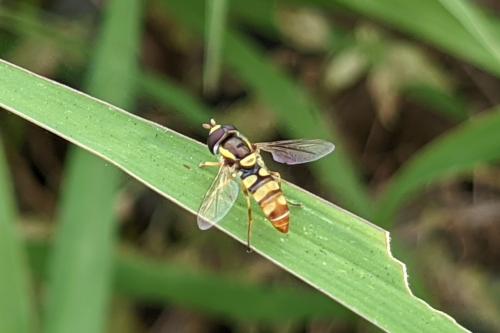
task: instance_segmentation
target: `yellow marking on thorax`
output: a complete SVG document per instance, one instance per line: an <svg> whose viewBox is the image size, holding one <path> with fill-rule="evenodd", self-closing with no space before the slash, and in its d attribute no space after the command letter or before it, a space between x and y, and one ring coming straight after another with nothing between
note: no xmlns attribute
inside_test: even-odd
<svg viewBox="0 0 500 333"><path fill-rule="evenodd" d="M257 181L258 177L255 175L250 175L242 180L242 182L245 188L248 189Z"/></svg>
<svg viewBox="0 0 500 333"><path fill-rule="evenodd" d="M236 160L236 157L228 150L223 147L219 147L219 153L225 158L232 160Z"/></svg>
<svg viewBox="0 0 500 333"><path fill-rule="evenodd" d="M246 143L249 148L253 151L253 149L252 145L249 140L245 137L241 135L239 137Z"/></svg>
<svg viewBox="0 0 500 333"><path fill-rule="evenodd" d="M256 155L255 153L252 153L250 154L244 158L239 162L240 166L247 168L253 167L256 163L257 160Z"/></svg>
<svg viewBox="0 0 500 333"><path fill-rule="evenodd" d="M209 134L211 134L220 128L221 128L221 125L216 125L214 126L210 129Z"/></svg>
<svg viewBox="0 0 500 333"><path fill-rule="evenodd" d="M270 192L275 190L279 190L279 184L275 181L273 180L266 183L257 189L257 190L253 195L256 201L259 202Z"/></svg>
<svg viewBox="0 0 500 333"><path fill-rule="evenodd" d="M268 168L262 167L258 170L260 171L258 172L261 177L265 177L270 175L269 171L266 169Z"/></svg>
<svg viewBox="0 0 500 333"><path fill-rule="evenodd" d="M265 215L268 216L276 209L276 204L273 200L263 207L262 208Z"/></svg>

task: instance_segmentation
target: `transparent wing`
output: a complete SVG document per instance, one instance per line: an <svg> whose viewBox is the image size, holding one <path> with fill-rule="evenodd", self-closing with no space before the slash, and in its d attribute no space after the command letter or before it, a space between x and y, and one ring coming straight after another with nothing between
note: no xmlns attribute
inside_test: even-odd
<svg viewBox="0 0 500 333"><path fill-rule="evenodd" d="M311 162L319 159L332 152L335 148L334 144L327 141L316 139L311 140L300 139L296 140L287 140L271 142L257 143L256 146L260 149L271 153L274 160L277 162L291 165Z"/></svg>
<svg viewBox="0 0 500 333"><path fill-rule="evenodd" d="M239 192L239 186L232 176L233 169L229 167L224 166L220 168L215 179L211 185L203 200L198 212L197 219L198 225L200 229L204 230L208 229L219 222L229 211L235 202Z"/></svg>

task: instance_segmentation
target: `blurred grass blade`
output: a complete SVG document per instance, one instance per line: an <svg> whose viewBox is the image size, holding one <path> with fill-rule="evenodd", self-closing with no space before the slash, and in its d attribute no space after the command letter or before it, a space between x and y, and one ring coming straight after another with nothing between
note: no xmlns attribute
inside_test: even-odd
<svg viewBox="0 0 500 333"><path fill-rule="evenodd" d="M251 1L243 0L231 0L230 15L236 17L237 21L245 26L250 25L257 31L266 35L272 39L279 39L280 35L277 23L277 10L279 3L274 0L255 0Z"/></svg>
<svg viewBox="0 0 500 333"><path fill-rule="evenodd" d="M476 35L472 34L441 5L440 1L405 0L404 2L397 0L314 0L314 3L320 4L326 7L332 7L340 4L346 8L366 16L380 20L402 31L406 32L424 40L446 51L450 54L470 62L500 77L500 63L491 51L485 47L482 41L478 40ZM491 28L494 35L498 35L500 31L500 22L489 17L486 24ZM450 6L461 6L458 1L450 0ZM478 6L474 9L479 11ZM472 4L467 7L472 8Z"/></svg>
<svg viewBox="0 0 500 333"><path fill-rule="evenodd" d="M71 332L101 332L104 326L110 294L111 272L111 257L113 249L115 219L113 215L114 197L119 178L115 169L104 165L102 161L82 150L75 149L69 153L69 159L59 217L59 227L56 234L54 250L49 264L50 272L45 319L45 332L68 332L68 327L72 327Z"/></svg>
<svg viewBox="0 0 500 333"><path fill-rule="evenodd" d="M211 313L246 321L256 320L270 322L279 322L309 318L326 318L342 320L353 316L349 311L320 294L309 292L305 290L283 286L265 287L242 282L237 279L195 271L189 268L170 263L147 260L136 255L122 255L117 260L117 287L120 292L135 299L154 301L166 301Z"/></svg>
<svg viewBox="0 0 500 333"><path fill-rule="evenodd" d="M430 85L415 83L406 86L404 89L406 96L415 101L423 104L455 121L465 121L469 116L470 111L464 101L457 96L452 95L440 89L438 89Z"/></svg>
<svg viewBox="0 0 500 333"><path fill-rule="evenodd" d="M111 290L112 268L116 222L114 214L116 192L120 181L120 173L98 158L79 148L74 148L69 155L60 213L59 228L56 236L54 249L50 263L50 274L45 323L45 332L51 333L80 332L84 333L101 332L104 327ZM138 49L140 12L138 0L112 0L106 9L102 31L96 50L94 62L90 69L88 90L103 99L125 107L131 106L134 96L134 77L137 65L136 54Z"/></svg>
<svg viewBox="0 0 500 333"><path fill-rule="evenodd" d="M394 215L401 206L415 193L433 182L465 172L471 171L480 164L492 161L500 160L500 140L498 140L498 134L500 130L500 108L476 118L466 123L435 140L415 155L392 179L390 184L378 204L379 210L376 216L376 221L380 226L389 227L394 223Z"/></svg>
<svg viewBox="0 0 500 333"><path fill-rule="evenodd" d="M389 236L387 232L291 184L284 182L284 191L291 200L302 203L302 208L293 209L291 231L288 235L281 235L266 221L262 214L255 214L254 245L255 251L383 329L393 332L461 332L466 331L450 317L434 309L411 294L407 284L404 266L391 255L389 248ZM140 181L187 210L195 213L203 196L214 176L216 170L204 170L197 168L199 162L214 159L203 145L168 129L130 114L122 110L0 60L0 106L88 150L112 163ZM225 232L243 243L246 239L246 225L241 221L246 212L246 207L241 196L235 206L218 227Z"/></svg>
<svg viewBox="0 0 500 333"><path fill-rule="evenodd" d="M224 59L230 65L236 75L245 83L278 114L281 122L291 138L318 138L329 139L336 144L336 159L323 160L310 166L319 172L319 175L324 181L347 207L364 216L369 217L372 212L371 202L365 189L355 171L355 167L350 162L339 135L335 132L333 127L303 88L279 70L262 53L252 42L243 35L229 29L225 33ZM201 34L203 27L203 3L199 1L187 0L185 1L161 1L165 8L169 9L183 24ZM257 119L255 121L266 121Z"/></svg>
<svg viewBox="0 0 500 333"><path fill-rule="evenodd" d="M264 286L244 281L237 277L232 277L199 271L174 263L163 261L155 261L139 255L127 252L116 254L114 262L115 290L118 294L138 301L159 304L175 304L183 307L197 310L231 319L247 321L254 320L276 323L303 320L307 318L325 318L343 320L354 317L351 312L330 300L318 292L284 286ZM43 269L49 247L45 242L34 240L29 243L29 252L32 269L39 275L43 274Z"/></svg>
<svg viewBox="0 0 500 333"><path fill-rule="evenodd" d="M341 32L336 30L331 32L337 35L334 43L330 46L330 53L338 49L339 52L334 60L326 68L325 80L328 88L336 90L337 85L346 86L356 81L364 72L366 65L364 57L368 54L377 53L370 50L355 48L342 48L343 45L351 45L357 43L348 32ZM465 120L468 116L467 108L463 101L444 90L427 84L419 84L404 87L404 93L417 102L421 103L446 116L456 121ZM262 33L267 37L273 39L277 39L277 29L275 20L276 14L276 5L273 1L261 0L249 2L245 1L237 1L232 4L231 9L238 18L238 22L243 22ZM331 70L331 76L328 74Z"/></svg>
<svg viewBox="0 0 500 333"><path fill-rule="evenodd" d="M206 0L207 14L208 18L206 28L205 60L203 77L203 81L205 93L210 94L214 93L217 88L221 71L221 58L223 45L224 33L227 17L228 7L229 5L227 0Z"/></svg>
<svg viewBox="0 0 500 333"><path fill-rule="evenodd" d="M201 124L214 116L212 111L199 102L190 94L175 83L170 81L167 77L160 77L151 73L141 73L136 81L141 94L173 109L194 128L199 129Z"/></svg>
<svg viewBox="0 0 500 333"><path fill-rule="evenodd" d="M44 18L47 20L41 24L36 14L39 11L34 7L24 4L16 9L4 5L0 1L0 28L10 31L14 31L20 36L26 38L38 38L49 44L54 44L72 56L81 56L82 40L85 34L81 31L75 30L76 25L48 13L44 13Z"/></svg>
<svg viewBox="0 0 500 333"><path fill-rule="evenodd" d="M479 9L470 4L468 0L439 0L442 5L463 25L465 29L483 45L485 49L489 51L492 57L500 64L500 41L498 38L498 33L494 34L491 30L490 23L486 20L486 16L479 12Z"/></svg>
<svg viewBox="0 0 500 333"><path fill-rule="evenodd" d="M8 168L4 153L2 140L0 138L0 332L25 333L35 332L36 324L34 311L33 296L30 284L30 279L24 252L24 246L15 224L16 218L16 211Z"/></svg>

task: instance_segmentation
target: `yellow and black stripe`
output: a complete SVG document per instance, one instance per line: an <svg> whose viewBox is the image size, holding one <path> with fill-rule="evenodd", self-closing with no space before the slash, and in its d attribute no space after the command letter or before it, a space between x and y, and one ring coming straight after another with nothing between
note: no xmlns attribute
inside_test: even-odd
<svg viewBox="0 0 500 333"><path fill-rule="evenodd" d="M286 199L283 195L279 182L275 180L266 167L254 164L254 168L246 172L242 173L241 177L243 186L253 197L258 203L262 209L266 217L279 232L287 233L289 226L289 211Z"/></svg>

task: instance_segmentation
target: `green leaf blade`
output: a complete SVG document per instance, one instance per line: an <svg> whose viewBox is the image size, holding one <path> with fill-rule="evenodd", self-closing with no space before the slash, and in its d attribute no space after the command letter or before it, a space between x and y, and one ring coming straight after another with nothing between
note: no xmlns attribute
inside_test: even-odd
<svg viewBox="0 0 500 333"><path fill-rule="evenodd" d="M172 108L180 114L191 126L200 128L200 124L206 122L213 117L213 112L196 99L186 91L182 89L176 84L165 77L160 77L151 73L141 73L137 79L137 84L141 94L160 103L165 106Z"/></svg>
<svg viewBox="0 0 500 333"><path fill-rule="evenodd" d="M442 5L447 9L449 13L453 15L463 26L489 53L492 58L497 60L495 61L500 64L500 44L491 28L490 23L487 21L486 16L482 15L479 10L466 0L457 0L453 1L447 0L439 0Z"/></svg>
<svg viewBox="0 0 500 333"><path fill-rule="evenodd" d="M207 35L205 49L205 60L203 78L204 89L206 93L213 93L217 88L220 76L224 34L224 30L226 27L227 15L229 4L227 0L211 0L206 1L208 18L206 27Z"/></svg>
<svg viewBox="0 0 500 333"><path fill-rule="evenodd" d="M446 8L442 6L439 0L428 1L408 0L403 3L397 0L335 0L334 4L339 4L355 12L384 22L400 30L411 34L444 50L448 53L478 66L500 77L500 64L488 48L485 48L484 44L468 31ZM500 27L497 20L489 19L488 26L498 34ZM333 2L322 0L314 0L327 8L334 6ZM451 1L452 5L456 5L455 1Z"/></svg>
<svg viewBox="0 0 500 333"><path fill-rule="evenodd" d="M45 332L67 332L68 328L79 323L72 331L77 332L100 332L105 322L111 287L111 260L113 249L116 222L113 212L115 192L119 182L119 174L114 168L105 166L102 160L80 149L73 149L69 157L70 161L63 193L62 207L59 218L59 226L50 263L50 272L48 301L45 319Z"/></svg>
<svg viewBox="0 0 500 333"><path fill-rule="evenodd" d="M265 286L247 281L239 276L228 276L220 274L215 274L186 267L181 264L160 260L155 260L127 251L120 251L115 257L114 262L115 290L119 295L143 302L148 302L156 304L173 304L227 318L244 321L254 320L269 323L283 323L283 321L299 321L308 318L323 318L345 320L352 317L352 313L317 292L293 287L279 285L273 286ZM31 240L28 245L31 264L36 273L41 274L50 246L44 241Z"/></svg>
<svg viewBox="0 0 500 333"><path fill-rule="evenodd" d="M387 232L309 193L285 182L284 192L292 200L301 202L303 207L292 211L291 232L287 235L278 234L259 212L256 216L254 231L254 245L256 251L324 293L385 330L396 332L461 332L465 330L448 316L432 308L412 295L408 288L403 267L389 252L389 241ZM117 108L36 76L6 63L0 62L0 105L9 110L77 144L107 160L179 205L194 213L214 176L214 171L197 169L198 162L212 159L205 146L175 132L127 113ZM220 226L222 230L242 242L246 240L246 208L241 197Z"/></svg>
<svg viewBox="0 0 500 333"><path fill-rule="evenodd" d="M117 190L120 184L121 174L115 169L98 158L79 148L74 148L69 154L57 235L50 263L50 271L48 301L45 320L45 332L52 333L74 332L91 333L100 333L105 325L112 284L112 267L116 228L115 206ZM139 38L140 6L137 0L114 0L109 3L106 11L104 27L98 43L88 82L88 90L104 99L123 106L131 106L134 99L135 81L137 62L136 55ZM116 59L117 50L121 57Z"/></svg>
<svg viewBox="0 0 500 333"><path fill-rule="evenodd" d="M377 213L376 220L381 226L388 227L394 223L394 215L401 206L413 195L427 185L439 180L473 170L478 165L500 159L500 142L498 138L498 132L500 128L500 111L496 110L472 120L447 133L424 148L413 157L393 178L385 193L379 202L379 209Z"/></svg>
<svg viewBox="0 0 500 333"><path fill-rule="evenodd" d="M27 333L34 332L36 327L36 320L34 310L34 304L32 304L33 294L31 289L29 272L25 258L24 247L20 234L15 223L16 217L16 209L8 169L7 163L4 152L2 139L0 141L0 332Z"/></svg>

